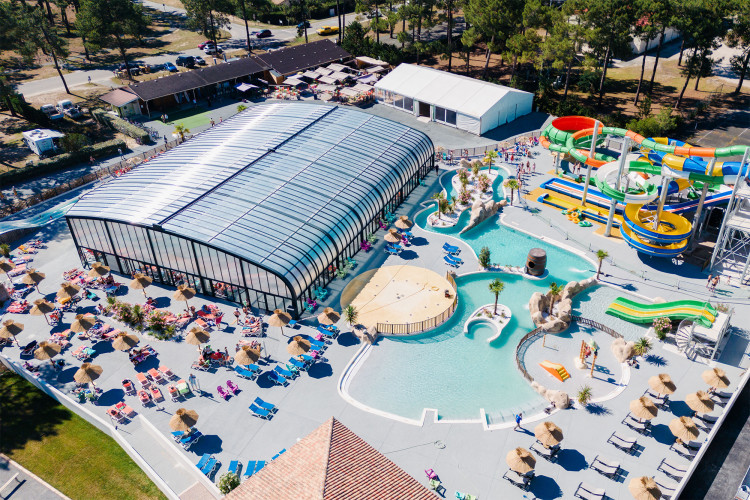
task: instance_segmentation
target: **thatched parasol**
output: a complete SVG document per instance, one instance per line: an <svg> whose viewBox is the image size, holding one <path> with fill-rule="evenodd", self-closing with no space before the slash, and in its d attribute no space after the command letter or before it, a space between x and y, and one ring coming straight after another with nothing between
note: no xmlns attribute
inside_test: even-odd
<svg viewBox="0 0 750 500"><path fill-rule="evenodd" d="M317 319L320 324L327 325L332 325L336 323L340 320L340 314L336 312L332 307L326 307L321 314L317 315Z"/></svg>
<svg viewBox="0 0 750 500"><path fill-rule="evenodd" d="M631 480L629 484L629 491L636 500L657 500L661 498L662 494L654 479L650 477L643 476Z"/></svg>
<svg viewBox="0 0 750 500"><path fill-rule="evenodd" d="M697 391L686 396L685 401L688 406L693 410L700 413L710 413L714 408L714 402L710 399L710 395L704 391Z"/></svg>
<svg viewBox="0 0 750 500"><path fill-rule="evenodd" d="M61 288L57 293L57 300L64 299L69 299L78 294L80 290L80 287L69 282L67 280L61 284Z"/></svg>
<svg viewBox="0 0 750 500"><path fill-rule="evenodd" d="M22 280L22 283L34 286L39 293L38 285L45 279L46 275L43 273L39 272L34 269L29 269L26 273Z"/></svg>
<svg viewBox="0 0 750 500"><path fill-rule="evenodd" d="M49 325L49 319L47 318L47 314L55 310L55 305L43 298L34 301L34 306L31 308L30 313L32 315L44 315L47 322Z"/></svg>
<svg viewBox="0 0 750 500"><path fill-rule="evenodd" d="M673 419L669 424L669 428L673 435L684 443L686 443L697 438L699 434L699 431L694 421L689 417L684 416L682 417Z"/></svg>
<svg viewBox="0 0 750 500"><path fill-rule="evenodd" d="M190 331L186 337L185 341L189 344L194 345L198 345L206 343L210 340L210 333L198 327L193 327Z"/></svg>
<svg viewBox="0 0 750 500"><path fill-rule="evenodd" d="M187 431L196 425L199 417L196 411L192 410L188 410L184 408L179 408L171 418L169 424L171 429L175 431Z"/></svg>
<svg viewBox="0 0 750 500"><path fill-rule="evenodd" d="M517 447L509 452L506 457L506 461L509 467L514 471L520 474L525 474L535 469L536 460L529 451L521 447Z"/></svg>
<svg viewBox="0 0 750 500"><path fill-rule="evenodd" d="M659 374L649 378L648 383L649 387L656 392L660 394L671 394L676 391L676 387L670 376L667 374Z"/></svg>
<svg viewBox="0 0 750 500"><path fill-rule="evenodd" d="M283 336L283 327L287 325L291 320L290 314L280 309L275 309L273 313L268 320L268 326L280 327Z"/></svg>
<svg viewBox="0 0 750 500"><path fill-rule="evenodd" d="M128 350L132 348L139 343L139 339L134 335L124 332L119 333L112 342L112 347L117 350L124 351Z"/></svg>
<svg viewBox="0 0 750 500"><path fill-rule="evenodd" d="M398 228L403 229L409 229L413 226L413 222L409 220L407 216L401 216L395 223L394 225Z"/></svg>
<svg viewBox="0 0 750 500"><path fill-rule="evenodd" d="M557 425L552 422L547 421L541 423L535 427L534 432L536 439L544 446L548 448L559 444L563 438L563 434L561 429Z"/></svg>
<svg viewBox="0 0 750 500"><path fill-rule="evenodd" d="M173 298L177 301L185 301L187 306L189 300L193 298L196 294L196 290L185 285L178 285L177 289L173 295Z"/></svg>
<svg viewBox="0 0 750 500"><path fill-rule="evenodd" d="M649 397L643 396L635 400L632 400L629 407L632 414L639 419L650 420L656 417L658 413L658 409L653 401Z"/></svg>
<svg viewBox="0 0 750 500"><path fill-rule="evenodd" d="M134 275L134 279L130 282L129 286L130 288L143 290L144 296L146 296L145 289L152 284L153 278L150 277L143 274L138 273Z"/></svg>
<svg viewBox="0 0 750 500"><path fill-rule="evenodd" d="M70 329L74 332L79 333L85 332L92 328L96 323L96 319L94 315L89 315L77 314L75 319L71 325Z"/></svg>
<svg viewBox="0 0 750 500"><path fill-rule="evenodd" d="M389 242L390 243L399 243L401 240L401 236L398 232L398 231L394 229L390 229L386 234L384 237L385 241Z"/></svg>
<svg viewBox="0 0 750 500"><path fill-rule="evenodd" d="M87 274L90 277L96 278L104 276L110 272L110 267L106 266L99 262L95 262Z"/></svg>
<svg viewBox="0 0 750 500"><path fill-rule="evenodd" d="M74 380L78 383L90 383L95 386L94 381L99 378L104 369L100 366L89 363L83 363L74 375Z"/></svg>
<svg viewBox="0 0 750 500"><path fill-rule="evenodd" d="M728 387L730 383L729 379L726 377L726 373L722 369L718 368L713 368L713 369L704 371L702 374L702 379L711 387L715 389L720 389Z"/></svg>
<svg viewBox="0 0 750 500"><path fill-rule="evenodd" d="M12 339L20 346L17 341L16 336L22 332L24 328L23 324L18 323L11 319L10 319L3 322L0 331L0 338L7 339Z"/></svg>
<svg viewBox="0 0 750 500"><path fill-rule="evenodd" d="M6 274L10 271L12 270L16 267L15 264L7 260L3 259L1 260L0 261L0 273Z"/></svg>
<svg viewBox="0 0 750 500"><path fill-rule="evenodd" d="M261 353L260 349L256 350L253 349L246 345L236 352L234 357L236 364L244 366L257 363L260 358Z"/></svg>
<svg viewBox="0 0 750 500"><path fill-rule="evenodd" d="M310 350L311 344L309 340L305 339L300 336L295 336L292 340L287 346L287 350L290 354L294 356L298 356L304 354Z"/></svg>
<svg viewBox="0 0 750 500"><path fill-rule="evenodd" d="M60 353L62 347L56 343L44 341L39 344L37 348L34 352L34 357L39 360L45 360L50 359Z"/></svg>

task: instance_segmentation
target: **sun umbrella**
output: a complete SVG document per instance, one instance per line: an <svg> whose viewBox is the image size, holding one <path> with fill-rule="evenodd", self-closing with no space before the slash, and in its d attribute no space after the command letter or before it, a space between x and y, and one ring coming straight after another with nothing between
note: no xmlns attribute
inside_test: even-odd
<svg viewBox="0 0 750 500"><path fill-rule="evenodd" d="M152 278L143 274L138 273L134 275L134 279L130 282L129 286L130 288L143 290L144 296L146 296L145 289L152 284L153 278Z"/></svg>
<svg viewBox="0 0 750 500"><path fill-rule="evenodd" d="M696 391L698 392L689 394L685 399L686 404L693 410L700 413L710 413L714 408L714 402L710 398L709 394L704 391Z"/></svg>
<svg viewBox="0 0 750 500"><path fill-rule="evenodd" d="M51 342L44 341L39 344L37 348L34 352L34 357L39 360L45 360L50 359L58 354L61 350L61 346L55 343Z"/></svg>
<svg viewBox="0 0 750 500"><path fill-rule="evenodd" d="M394 225L398 228L403 229L409 229L413 226L413 222L409 220L407 216L401 216L395 223Z"/></svg>
<svg viewBox="0 0 750 500"><path fill-rule="evenodd" d="M86 332L96 324L96 318L92 315L88 315L78 314L75 318L70 327L71 331L78 333Z"/></svg>
<svg viewBox="0 0 750 500"><path fill-rule="evenodd" d="M124 351L132 348L139 343L139 339L134 335L125 332L121 332L123 333L118 334L112 342L113 349Z"/></svg>
<svg viewBox="0 0 750 500"><path fill-rule="evenodd" d="M291 316L286 312L279 309L275 309L273 313L268 320L268 326L280 327L283 336L283 327L287 325L291 320Z"/></svg>
<svg viewBox="0 0 750 500"><path fill-rule="evenodd" d="M401 240L401 236L396 229L391 229L386 234L384 238L386 242L393 243L399 243Z"/></svg>
<svg viewBox="0 0 750 500"><path fill-rule="evenodd" d="M547 421L541 423L535 427L534 432L536 439L547 448L558 445L563 440L563 434L561 429L557 425L552 422Z"/></svg>
<svg viewBox="0 0 750 500"><path fill-rule="evenodd" d="M260 349L256 350L253 349L246 345L236 352L234 358L237 364L243 366L251 364L255 364L260 358Z"/></svg>
<svg viewBox="0 0 750 500"><path fill-rule="evenodd" d="M169 424L171 429L175 431L186 431L195 426L198 420L199 416L196 411L183 408L179 408L171 418Z"/></svg>
<svg viewBox="0 0 750 500"><path fill-rule="evenodd" d="M198 345L206 343L210 340L210 333L198 327L193 327L190 331L186 337L185 341L189 344L194 345Z"/></svg>
<svg viewBox="0 0 750 500"><path fill-rule="evenodd" d="M18 323L11 319L2 322L3 326L0 330L0 338L7 339L11 339L15 340L16 344L19 345L17 340L15 337L22 332L24 328L23 324Z"/></svg>
<svg viewBox="0 0 750 500"><path fill-rule="evenodd" d="M49 325L49 321L46 315L51 312L55 311L55 305L45 299L41 298L34 301L34 306L31 308L30 313L32 315L44 315Z"/></svg>
<svg viewBox="0 0 750 500"><path fill-rule="evenodd" d="M653 478L644 476L632 479L629 484L629 491L636 500L657 500L661 498L661 492Z"/></svg>
<svg viewBox="0 0 750 500"><path fill-rule="evenodd" d="M192 299L196 294L195 289L191 288L186 285L179 285L177 289L173 295L173 298L177 301L185 301L187 307L189 299Z"/></svg>
<svg viewBox="0 0 750 500"><path fill-rule="evenodd" d="M669 428L675 437L679 439L683 442L688 442L697 438L699 434L699 432L692 418L684 416L682 417L673 419L669 424Z"/></svg>
<svg viewBox="0 0 750 500"><path fill-rule="evenodd" d="M95 386L94 381L99 378L104 369L100 366L89 363L83 363L74 375L74 380L78 383L90 383Z"/></svg>
<svg viewBox="0 0 750 500"><path fill-rule="evenodd" d="M629 407L631 412L635 418L649 420L655 418L658 413L658 409L652 400L645 396L643 396L635 400L632 400Z"/></svg>
<svg viewBox="0 0 750 500"><path fill-rule="evenodd" d="M4 259L0 260L0 272L6 274L15 268L15 264L11 262Z"/></svg>
<svg viewBox="0 0 750 500"><path fill-rule="evenodd" d="M34 286L38 292L39 291L38 287L39 283L45 279L46 275L33 269L29 269L26 273L23 279L22 278L22 283Z"/></svg>
<svg viewBox="0 0 750 500"><path fill-rule="evenodd" d="M307 352L310 350L311 344L309 340L304 339L300 336L295 336L291 342L287 346L287 350L290 354L294 356L298 356Z"/></svg>
<svg viewBox="0 0 750 500"><path fill-rule="evenodd" d="M648 383L649 387L656 392L660 394L670 394L675 393L676 387L671 378L668 374L659 374L649 378Z"/></svg>
<svg viewBox="0 0 750 500"><path fill-rule="evenodd" d="M320 313L317 317L318 322L324 325L332 325L336 323L340 320L340 315L334 309L330 307L326 307L321 314Z"/></svg>
<svg viewBox="0 0 750 500"><path fill-rule="evenodd" d="M536 461L529 451L521 447L517 447L509 452L506 457L506 461L509 467L514 471L520 474L525 474L535 468Z"/></svg>
<svg viewBox="0 0 750 500"><path fill-rule="evenodd" d="M715 389L725 388L729 386L729 381L725 373L722 369L718 368L713 368L713 369L704 371L702 374L702 379L711 387Z"/></svg>
<svg viewBox="0 0 750 500"><path fill-rule="evenodd" d="M92 266L88 273L88 276L95 278L104 276L110 272L110 268L104 265L99 262L95 262Z"/></svg>
<svg viewBox="0 0 750 500"><path fill-rule="evenodd" d="M71 283L66 281L61 284L61 288L57 293L58 300L63 299L69 299L79 293L80 287Z"/></svg>

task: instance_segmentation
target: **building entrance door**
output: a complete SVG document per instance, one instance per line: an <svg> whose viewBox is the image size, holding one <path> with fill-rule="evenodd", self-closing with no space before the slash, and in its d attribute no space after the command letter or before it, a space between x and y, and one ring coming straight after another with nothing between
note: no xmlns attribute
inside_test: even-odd
<svg viewBox="0 0 750 500"><path fill-rule="evenodd" d="M431 106L427 103L419 102L419 115L420 117L424 117L431 118L431 115L430 110Z"/></svg>

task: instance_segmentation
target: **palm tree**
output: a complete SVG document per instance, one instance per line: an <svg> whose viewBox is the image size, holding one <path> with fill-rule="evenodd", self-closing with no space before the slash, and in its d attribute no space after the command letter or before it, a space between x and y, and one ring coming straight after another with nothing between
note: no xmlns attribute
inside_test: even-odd
<svg viewBox="0 0 750 500"><path fill-rule="evenodd" d="M175 128L174 133L179 135L182 142L183 141L185 140L185 134L191 133L190 132L190 131L184 124L180 123L175 126Z"/></svg>
<svg viewBox="0 0 750 500"><path fill-rule="evenodd" d="M556 299L560 297L564 288L563 285L559 285L553 281L549 286L549 291L551 300L549 308L549 313L552 314L553 309Z"/></svg>
<svg viewBox="0 0 750 500"><path fill-rule="evenodd" d="M646 337L640 337L635 343L633 347L635 354L639 356L643 356L651 349L652 345L650 340Z"/></svg>
<svg viewBox="0 0 750 500"><path fill-rule="evenodd" d="M605 258L609 256L609 255L606 251L602 250L597 250L596 254L598 261L598 266L597 271L596 278L598 281L601 271L602 263Z"/></svg>
<svg viewBox="0 0 750 500"><path fill-rule="evenodd" d="M590 386L586 385L579 389L578 393L577 393L576 397L579 403L584 406L588 404L592 397L592 389Z"/></svg>
<svg viewBox="0 0 750 500"><path fill-rule="evenodd" d="M490 282L488 287L490 292L494 294L495 298L494 309L494 315L497 315L497 309L498 299L500 294L504 289L505 284L499 279L495 279L491 282Z"/></svg>
<svg viewBox="0 0 750 500"><path fill-rule="evenodd" d="M510 204L513 205L514 197L514 193L513 195L514 190L516 190L520 189L520 185L517 179L511 178L512 179L507 179L503 184L504 186L510 190L510 195L511 199Z"/></svg>
<svg viewBox="0 0 750 500"><path fill-rule="evenodd" d="M492 170L492 167L496 158L498 157L498 153L494 150L489 150L486 155L489 159L489 171L491 174Z"/></svg>
<svg viewBox="0 0 750 500"><path fill-rule="evenodd" d="M446 211L447 207L447 201L443 192L441 191L434 194L431 198L436 201L437 208L438 218L441 219L441 215Z"/></svg>
<svg viewBox="0 0 750 500"><path fill-rule="evenodd" d="M481 166L478 160L472 166L472 174L474 178L478 177L480 170Z"/></svg>
<svg viewBox="0 0 750 500"><path fill-rule="evenodd" d="M352 326L357 322L358 316L358 311L355 306L349 304L343 311L344 317L347 323Z"/></svg>

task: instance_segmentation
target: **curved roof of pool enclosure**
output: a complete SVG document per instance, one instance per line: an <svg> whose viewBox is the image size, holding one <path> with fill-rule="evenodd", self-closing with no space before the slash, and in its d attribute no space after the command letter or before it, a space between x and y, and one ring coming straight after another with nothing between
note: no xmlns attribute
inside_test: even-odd
<svg viewBox="0 0 750 500"><path fill-rule="evenodd" d="M328 106L300 103L279 103L254 106L83 196L67 213L67 217L112 220L154 229L203 243L248 261L281 277L296 297L300 295L380 211L425 161L434 153L432 141L424 134L399 123L358 111Z"/></svg>

